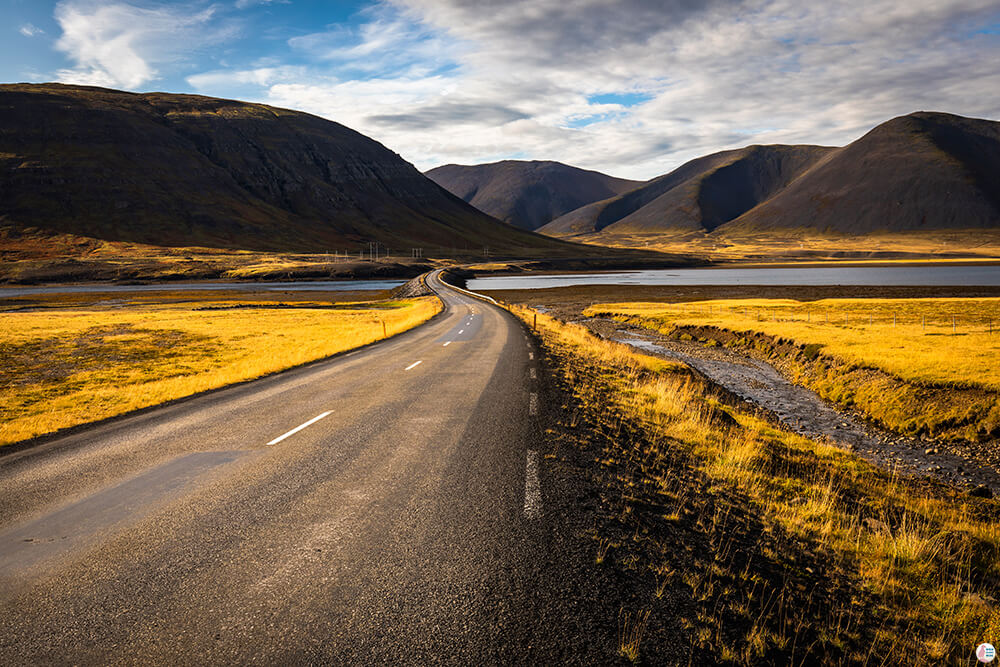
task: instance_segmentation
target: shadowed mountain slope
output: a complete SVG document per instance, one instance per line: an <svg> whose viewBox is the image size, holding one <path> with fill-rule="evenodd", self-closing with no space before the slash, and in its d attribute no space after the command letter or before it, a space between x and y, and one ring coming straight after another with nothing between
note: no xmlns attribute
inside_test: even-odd
<svg viewBox="0 0 1000 667"><path fill-rule="evenodd" d="M813 146L757 146L700 157L628 193L575 210L538 229L542 233L563 237L599 233L610 243L616 235L670 233L682 231L733 233L779 233L793 228L840 235L1000 228L1000 123L940 113L919 112L887 121L842 149Z"/></svg>
<svg viewBox="0 0 1000 667"><path fill-rule="evenodd" d="M503 161L495 163L468 166L451 164L432 169L425 174L443 187L480 210L519 228L534 230L563 214L595 201L606 199L635 188L642 182L616 178L598 172L585 170L552 161Z"/></svg>
<svg viewBox="0 0 1000 667"><path fill-rule="evenodd" d="M817 164L793 184L728 225L726 229L771 230L800 227L845 234L867 234L880 231L899 232L987 228L1000 226L1000 123L940 113L922 112L891 119Z"/></svg>
<svg viewBox="0 0 1000 667"><path fill-rule="evenodd" d="M677 169L618 197L594 203L560 217L538 231L559 236L603 231L611 232L645 233L699 229L710 231L746 212L778 191L833 149L815 146L776 146L755 146L717 153L690 161Z"/></svg>
<svg viewBox="0 0 1000 667"><path fill-rule="evenodd" d="M196 96L158 93L138 94L82 86L16 84L0 86L0 226L10 238L22 231L169 246L197 246L278 251L326 252L335 249L356 249L373 240L405 253L412 246L495 251L530 256L580 252L581 248L519 230L496 221L442 189L386 147L344 126L308 114L261 105Z"/></svg>

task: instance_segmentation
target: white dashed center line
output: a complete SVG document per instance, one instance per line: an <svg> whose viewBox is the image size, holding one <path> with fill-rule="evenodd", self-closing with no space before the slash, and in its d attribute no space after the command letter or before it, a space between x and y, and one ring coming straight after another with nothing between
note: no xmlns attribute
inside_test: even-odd
<svg viewBox="0 0 1000 667"><path fill-rule="evenodd" d="M459 335L463 333L464 333L464 328L462 331L461 329L458 333Z"/></svg>
<svg viewBox="0 0 1000 667"><path fill-rule="evenodd" d="M451 342L452 341L448 341L443 344L444 347L448 346Z"/></svg>
<svg viewBox="0 0 1000 667"><path fill-rule="evenodd" d="M542 515L542 499L540 489L538 452L530 449L527 453L526 468L526 479L524 509L525 518L534 519Z"/></svg>
<svg viewBox="0 0 1000 667"><path fill-rule="evenodd" d="M530 378L535 379L536 379L536 369L532 368L530 370Z"/></svg>
<svg viewBox="0 0 1000 667"><path fill-rule="evenodd" d="M529 397L529 415L533 416L538 414L538 398L537 393L531 393Z"/></svg>
<svg viewBox="0 0 1000 667"><path fill-rule="evenodd" d="M272 440L267 443L267 446L271 446L276 444L304 429L331 414L331 411L327 411L315 417L295 428Z"/></svg>
<svg viewBox="0 0 1000 667"><path fill-rule="evenodd" d="M415 362L409 366L404 369L404 370L408 371L414 368L423 362L422 361L422 360Z"/></svg>
<svg viewBox="0 0 1000 667"><path fill-rule="evenodd" d="M534 358L534 354L533 352L529 352L529 360L533 360Z"/></svg>

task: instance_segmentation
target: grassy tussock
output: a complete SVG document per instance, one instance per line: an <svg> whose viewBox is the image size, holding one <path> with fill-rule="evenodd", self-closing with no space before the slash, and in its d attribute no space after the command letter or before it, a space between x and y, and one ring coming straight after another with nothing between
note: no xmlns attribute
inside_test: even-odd
<svg viewBox="0 0 1000 667"><path fill-rule="evenodd" d="M723 662L745 664L883 664L887 656L907 656L908 665L961 664L979 642L1000 640L995 582L1000 580L1000 503L979 501L945 488L895 478L838 449L781 430L758 417L721 404L704 384L677 366L633 352L629 347L592 337L584 328L538 314L538 331L545 348L558 364L556 372L575 395L574 411L590 411L614 433L597 457L609 498L622 498L610 507L613 517L595 533L599 561L612 560L627 569L646 571L655 581L655 599L680 586L700 610L686 621L695 662L709 654ZM682 550L691 532L710 548ZM622 636L622 654L632 657L634 647ZM535 312L514 307L513 311L529 322ZM632 424L640 435L628 436L624 425ZM620 539L621 531L634 531L633 539ZM618 527L615 534L603 534L611 524Z"/></svg>
<svg viewBox="0 0 1000 667"><path fill-rule="evenodd" d="M5 360L0 375L0 445L7 444L257 377L370 343L383 337L383 322L388 336L403 332L430 318L442 308L436 297L355 305L351 308L322 308L195 310L189 305L142 305L119 310L103 307L0 313L0 355Z"/></svg>

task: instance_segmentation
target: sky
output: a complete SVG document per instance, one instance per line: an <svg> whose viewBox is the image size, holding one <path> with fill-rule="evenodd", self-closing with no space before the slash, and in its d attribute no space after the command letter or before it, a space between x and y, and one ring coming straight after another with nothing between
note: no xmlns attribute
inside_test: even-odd
<svg viewBox="0 0 1000 667"><path fill-rule="evenodd" d="M550 159L627 178L646 179L666 173L693 157L752 144L789 143L844 145L887 119L922 109L1000 120L1000 1L991 0L395 0L339 2L332 0L0 0L0 81L81 83L140 92L161 91L241 99L305 111L336 121L380 141L422 170L448 163L473 164L508 159Z"/></svg>

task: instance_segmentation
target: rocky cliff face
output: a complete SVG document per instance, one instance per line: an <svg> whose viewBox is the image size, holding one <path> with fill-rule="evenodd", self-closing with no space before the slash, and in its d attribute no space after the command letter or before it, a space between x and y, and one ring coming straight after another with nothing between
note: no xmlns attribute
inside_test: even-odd
<svg viewBox="0 0 1000 667"><path fill-rule="evenodd" d="M188 95L136 94L96 88L47 84L0 86L0 224L10 230L25 229L111 240L174 246L200 246L273 250L320 251L351 248L375 240L391 247L422 246L481 249L484 244L499 252L557 251L567 246L505 226L449 194L384 146L344 126L308 114L260 105Z"/></svg>

